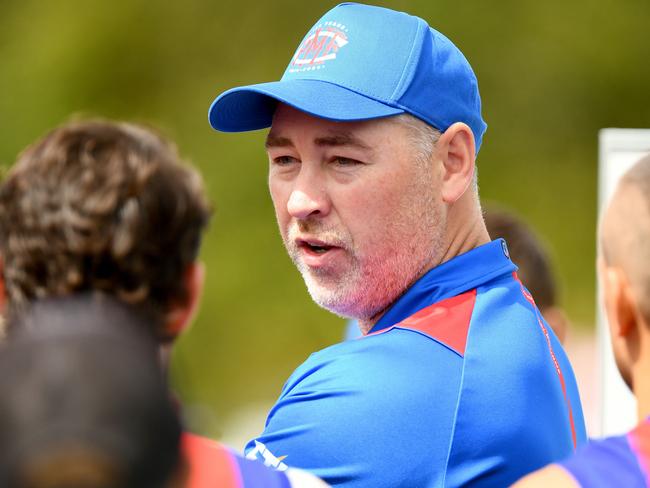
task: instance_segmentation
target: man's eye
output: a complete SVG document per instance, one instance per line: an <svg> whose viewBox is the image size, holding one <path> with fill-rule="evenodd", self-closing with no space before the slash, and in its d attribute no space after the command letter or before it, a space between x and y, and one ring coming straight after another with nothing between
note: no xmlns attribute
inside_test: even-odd
<svg viewBox="0 0 650 488"><path fill-rule="evenodd" d="M353 166L361 164L363 164L359 161L354 159L342 157L338 157L334 158L334 163L340 166Z"/></svg>
<svg viewBox="0 0 650 488"><path fill-rule="evenodd" d="M289 165L294 163L297 162L297 159L293 157L289 156L280 156L273 159L274 164L278 165L283 166Z"/></svg>

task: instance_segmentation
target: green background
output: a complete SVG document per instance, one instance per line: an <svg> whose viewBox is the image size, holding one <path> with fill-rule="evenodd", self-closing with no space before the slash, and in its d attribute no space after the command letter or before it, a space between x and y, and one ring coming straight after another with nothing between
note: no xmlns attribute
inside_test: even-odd
<svg viewBox="0 0 650 488"><path fill-rule="evenodd" d="M264 131L245 134L217 134L207 125L207 109L214 96L232 86L278 79L305 32L321 14L337 3L324 1L224 2L214 0L154 1L134 0L94 1L0 0L0 163L7 168L22 148L54 126L79 115L135 120L157 126L177 142L181 153L202 170L216 213L201 254L208 267L207 287L198 320L176 349L172 371L173 384L190 411L194 429L219 437L232 414L251 402L272 402L286 377L310 352L340 340L343 321L313 305L280 244L266 185L266 162L263 146ZM478 161L482 199L503 203L527 219L547 242L562 284L561 299L576 327L591 328L594 320L597 153L598 130L603 127L650 127L650 2L646 0L566 0L530 1L441 0L377 2L421 16L453 40L469 58L479 79L488 129Z"/></svg>

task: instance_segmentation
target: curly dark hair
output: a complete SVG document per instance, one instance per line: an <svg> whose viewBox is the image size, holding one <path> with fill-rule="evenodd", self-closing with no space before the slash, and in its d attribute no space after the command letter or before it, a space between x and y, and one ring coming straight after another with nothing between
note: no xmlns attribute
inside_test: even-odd
<svg viewBox="0 0 650 488"><path fill-rule="evenodd" d="M196 259L203 231L208 224L211 212L199 173L181 162L174 146L152 130L132 124L92 120L69 123L53 130L22 153L0 186L0 252L2 256L4 280L10 314L19 314L35 299L92 290L102 291L140 308L155 319L159 340L171 339L165 329L164 316L170 304L186 301L187 295L183 278L187 268Z"/></svg>

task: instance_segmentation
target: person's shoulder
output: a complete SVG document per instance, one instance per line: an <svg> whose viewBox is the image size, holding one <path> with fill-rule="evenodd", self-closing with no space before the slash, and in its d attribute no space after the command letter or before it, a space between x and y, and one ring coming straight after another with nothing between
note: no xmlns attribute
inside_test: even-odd
<svg viewBox="0 0 650 488"><path fill-rule="evenodd" d="M340 344L314 354L294 373L269 414L264 433L247 445L246 454L257 459L272 459L290 466L305 468L328 481L345 478L363 480L367 486L374 486L373 480L382 479L385 486L397 486L406 479L410 486L429 486L432 481L444 478L462 377L462 359L457 354L429 339L411 331L393 330L381 335L371 336ZM432 413L431 405L437 406Z"/></svg>
<svg viewBox="0 0 650 488"><path fill-rule="evenodd" d="M292 422L299 417L320 417L350 419L381 418L394 423L396 416L408 417L410 411L428 411L431 402L436 401L439 410L452 411L456 404L462 376L462 358L456 353L428 338L411 331L393 330L384 334L366 337L333 346L310 356L291 376L285 385L278 401L270 413L269 418L274 420L282 410L285 414L291 413ZM350 427L345 419L341 424L342 430Z"/></svg>
<svg viewBox="0 0 650 488"><path fill-rule="evenodd" d="M507 346L511 354L509 361L526 371L545 370L549 363L548 347L550 347L564 369L570 368L560 343L545 320L527 289L514 277L506 276L477 288L477 297L470 332L474 347L470 348L472 354L491 354L497 359L502 357L503 348ZM498 327L498 334L493 333ZM548 371L555 371L555 367Z"/></svg>
<svg viewBox="0 0 650 488"><path fill-rule="evenodd" d="M444 344L426 335L413 330L398 328L392 328L385 331L336 344L310 355L308 359L295 370L285 386L285 390L315 379L322 385L330 379L338 385L347 384L359 384L365 388L373 386L372 378L380 372L384 387L393 380L405 386L409 384L425 383L431 380L425 372L439 368L444 369L448 368L457 369L462 367L462 356ZM411 381L405 383L404 378L412 375Z"/></svg>

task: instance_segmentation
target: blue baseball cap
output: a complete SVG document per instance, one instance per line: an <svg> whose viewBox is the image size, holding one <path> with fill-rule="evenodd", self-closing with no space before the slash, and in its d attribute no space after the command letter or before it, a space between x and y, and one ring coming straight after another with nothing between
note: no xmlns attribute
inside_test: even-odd
<svg viewBox="0 0 650 488"><path fill-rule="evenodd" d="M243 132L270 127L277 103L281 102L316 117L337 121L358 121L409 113L443 132L455 122L464 122L473 130L477 154L487 126L481 115L481 103L476 76L466 58L451 41L418 17L380 7L344 2L330 10L309 30L293 56L280 81L233 88L217 96L209 110L209 122L214 129L226 132Z"/></svg>

